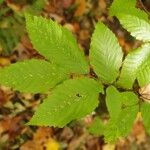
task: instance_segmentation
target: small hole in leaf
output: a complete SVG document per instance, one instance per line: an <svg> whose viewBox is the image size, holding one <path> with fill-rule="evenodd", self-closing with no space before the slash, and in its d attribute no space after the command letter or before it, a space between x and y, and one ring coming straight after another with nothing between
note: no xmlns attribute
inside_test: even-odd
<svg viewBox="0 0 150 150"><path fill-rule="evenodd" d="M83 97L78 93L75 95L78 97Z"/></svg>
<svg viewBox="0 0 150 150"><path fill-rule="evenodd" d="M127 107L124 103L122 106L122 109L125 109Z"/></svg>

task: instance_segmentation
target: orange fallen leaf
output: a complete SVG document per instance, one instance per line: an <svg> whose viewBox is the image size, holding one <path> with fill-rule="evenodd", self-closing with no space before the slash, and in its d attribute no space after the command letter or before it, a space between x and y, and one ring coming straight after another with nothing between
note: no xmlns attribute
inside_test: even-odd
<svg viewBox="0 0 150 150"><path fill-rule="evenodd" d="M75 12L74 16L78 17L83 15L85 13L86 9L86 0L76 0L75 2L76 6L77 4L78 6Z"/></svg>
<svg viewBox="0 0 150 150"><path fill-rule="evenodd" d="M10 64L10 59L6 57L0 57L0 66L6 66Z"/></svg>
<svg viewBox="0 0 150 150"><path fill-rule="evenodd" d="M59 150L60 148L60 146L58 142L53 139L49 139L46 144L46 150Z"/></svg>

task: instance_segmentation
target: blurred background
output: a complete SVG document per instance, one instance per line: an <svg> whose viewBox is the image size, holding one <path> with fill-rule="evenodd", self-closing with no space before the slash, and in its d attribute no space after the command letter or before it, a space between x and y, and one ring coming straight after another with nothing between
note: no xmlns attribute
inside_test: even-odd
<svg viewBox="0 0 150 150"><path fill-rule="evenodd" d="M98 20L104 21L116 35L121 46L126 54L133 49L137 47L141 44L140 41L137 41L132 37L120 26L119 21L115 18L109 17L108 14L109 7L113 0L0 0L0 67L3 67L24 59L37 58L41 57L33 48L26 31L25 24L24 13L27 12L36 15L40 15L55 20L74 34L80 46L88 57L89 51L90 39L94 29L94 27ZM82 120L77 122L73 122L63 129L46 127L33 127L25 126L25 124L32 116L38 106L46 95L40 93L35 95L14 91L8 87L0 86L0 150L60 150L58 149L67 150L150 150L150 136L145 131L142 122L138 121L134 124L133 128L129 136L124 139L120 139L116 144L106 144L103 139L103 137L97 137L92 135L87 132L87 128L93 120L93 116L87 116ZM150 0L138 0L136 6L145 11L150 13ZM106 108L102 108L102 112Z"/></svg>

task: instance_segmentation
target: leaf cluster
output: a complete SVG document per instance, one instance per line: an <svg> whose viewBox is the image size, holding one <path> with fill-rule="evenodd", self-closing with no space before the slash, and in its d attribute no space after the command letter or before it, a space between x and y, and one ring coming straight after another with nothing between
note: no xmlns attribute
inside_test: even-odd
<svg viewBox="0 0 150 150"><path fill-rule="evenodd" d="M139 103L141 102L137 95L134 92L133 86L136 79L140 87L146 86L150 81L150 26L147 14L139 9L135 8L135 1L115 0L109 10L111 15L118 18L122 26L136 38L143 41L144 44L140 47L132 51L123 60L124 54L115 34L105 25L101 22L98 22L93 33L91 40L89 59L86 59L83 52L79 47L72 33L54 21L46 19L42 17L36 17L26 13L26 25L28 33L34 47L45 59L34 59L22 61L0 69L0 84L12 87L17 90L24 92L41 93L51 91L35 113L33 117L28 124L33 125L63 127L70 122L77 119L80 119L88 114L92 113L99 104L99 93L103 94L106 93L106 103L109 114L109 119L106 124L101 120L98 117L88 131L97 135L104 135L107 142L116 141L118 138L127 136L130 131L138 113L141 112L145 126L149 131L150 118L148 114L150 110L150 104L145 102ZM89 68L92 67L98 78L91 78ZM120 87L125 92L120 92ZM74 78L70 78L72 74ZM108 88L104 88L105 85Z"/></svg>

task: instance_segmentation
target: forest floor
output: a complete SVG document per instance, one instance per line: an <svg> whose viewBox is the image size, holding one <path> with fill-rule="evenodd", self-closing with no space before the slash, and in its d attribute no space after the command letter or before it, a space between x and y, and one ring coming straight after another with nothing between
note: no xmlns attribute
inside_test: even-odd
<svg viewBox="0 0 150 150"><path fill-rule="evenodd" d="M135 150L150 150L150 136L146 134L145 130L143 126L142 122L138 121L134 124L133 128L130 134L127 138L121 139L115 144L108 144L104 143L103 137L97 137L90 134L86 132L86 128L87 124L91 123L93 119L92 116L86 116L83 120L78 122L72 123L68 126L62 129L58 128L44 127L34 127L26 126L25 124L32 116L35 110L38 106L45 95L39 94L31 95L33 94L22 93L13 90L7 87L1 86L0 89L0 150L56 150L60 149L69 150ZM119 23L117 19L108 16L108 8L111 4L112 0L94 0L96 1L88 0L49 0L44 6L40 14L45 17L54 19L68 29L73 32L73 33L87 56L89 52L89 48L90 40L95 25L98 20L105 22L113 31L116 35L118 39L120 44L127 55L130 50L135 48L141 44L139 41L135 41L125 30L121 28ZM21 60L40 57L40 55L34 50L26 32L20 36L16 46L12 48L12 50L7 51L7 39L6 44L5 52L0 55L0 66L3 67ZM8 21L7 18L9 16L13 16L15 12L19 12L26 8L27 0L23 0L22 2L10 0L5 0L4 4L0 4L0 16L3 9L9 8L11 10L6 13L3 12L3 23L0 18L0 29L3 30L2 25ZM25 24L21 24L21 30L25 30ZM147 11L149 6L145 4ZM0 47L1 52L4 48ZM14 23L13 30L14 30L15 25Z"/></svg>

